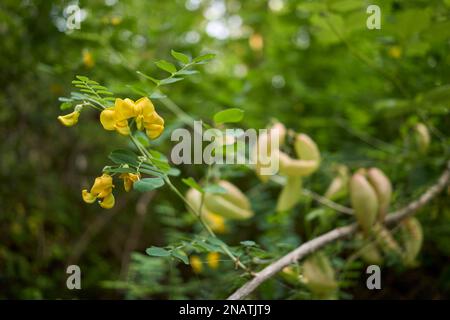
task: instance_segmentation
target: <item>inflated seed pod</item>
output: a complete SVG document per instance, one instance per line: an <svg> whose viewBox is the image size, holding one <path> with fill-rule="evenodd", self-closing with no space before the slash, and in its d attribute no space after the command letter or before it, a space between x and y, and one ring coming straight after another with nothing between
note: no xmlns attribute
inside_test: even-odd
<svg viewBox="0 0 450 320"><path fill-rule="evenodd" d="M377 194L379 207L378 214L378 220L383 222L388 210L391 199L392 192L392 188L391 183L389 179L380 169L376 168L370 168L367 172L367 177L370 183L375 190Z"/></svg>
<svg viewBox="0 0 450 320"><path fill-rule="evenodd" d="M225 220L225 218L221 216L211 212L207 209L205 205L202 206L201 214L204 219L209 226L214 232L221 233L225 233L227 230ZM201 193L197 190L191 187L187 192L185 197L187 202L191 206L186 206L188 211L196 215L201 207ZM191 209L195 209L195 211Z"/></svg>
<svg viewBox="0 0 450 320"><path fill-rule="evenodd" d="M403 221L401 224L402 240L404 261L406 265L414 265L416 257L419 253L422 246L423 240L423 231L420 223L415 217L410 217Z"/></svg>
<svg viewBox="0 0 450 320"><path fill-rule="evenodd" d="M236 204L226 199L222 196L217 194L206 194L204 198L204 204L208 210L229 219L242 220L247 219L253 216L253 211L243 208Z"/></svg>
<svg viewBox="0 0 450 320"><path fill-rule="evenodd" d="M190 206L186 206L188 210L192 213L197 214L201 206L201 197L202 197L201 193L197 190L193 188L190 188L187 192L185 196L186 200ZM206 214L207 212L206 208L203 205L201 215ZM192 210L192 209L192 208L196 210Z"/></svg>
<svg viewBox="0 0 450 320"><path fill-rule="evenodd" d="M346 166L339 166L337 170L337 175L331 182L327 190L324 195L327 198L331 200L336 200L346 195L348 191L348 182L349 178L348 169Z"/></svg>
<svg viewBox="0 0 450 320"><path fill-rule="evenodd" d="M414 128L415 134L415 136L420 152L425 153L428 149L431 140L429 132L427 127L422 123L418 123Z"/></svg>
<svg viewBox="0 0 450 320"><path fill-rule="evenodd" d="M363 231L368 235L376 219L379 208L377 195L373 187L369 183L365 177L360 173L355 173L352 177L350 181L350 193L352 206L354 210L354 214L357 220Z"/></svg>
<svg viewBox="0 0 450 320"><path fill-rule="evenodd" d="M388 229L381 224L377 223L377 224L373 226L373 233L376 242L383 252L387 254L394 254L398 256L401 256L402 252L401 248Z"/></svg>
<svg viewBox="0 0 450 320"><path fill-rule="evenodd" d="M327 256L321 253L317 253L309 258L303 263L302 274L303 278L302 279L307 287L319 298L326 299L330 299L335 298L335 294L338 287L337 282L335 278L335 273Z"/></svg>
<svg viewBox="0 0 450 320"><path fill-rule="evenodd" d="M281 277L287 282L293 285L295 285L299 283L300 281L300 275L298 269L293 266L288 266L284 268L283 268L281 272L280 273Z"/></svg>
<svg viewBox="0 0 450 320"><path fill-rule="evenodd" d="M376 243L372 241L371 241L367 243L364 242L360 250L360 254L362 259L368 264L372 264L381 265L383 262L383 256L378 247ZM355 238L363 242L364 236L363 238L362 234L358 233Z"/></svg>
<svg viewBox="0 0 450 320"><path fill-rule="evenodd" d="M248 199L242 191L233 184L225 180L221 180L217 182L218 185L224 188L227 192L221 195L226 199L234 203L240 207L249 210L251 209L250 203Z"/></svg>
<svg viewBox="0 0 450 320"><path fill-rule="evenodd" d="M319 166L319 162L315 160L303 160L293 159L285 153L280 151L279 154L279 170L280 174L288 176L292 176L301 177L310 175L317 170Z"/></svg>
<svg viewBox="0 0 450 320"><path fill-rule="evenodd" d="M316 144L308 135L304 134L297 134L295 138L294 147L295 150L298 158L304 160L313 160L318 162L319 164L320 160L320 153L318 148Z"/></svg>
<svg viewBox="0 0 450 320"><path fill-rule="evenodd" d="M277 203L277 212L287 211L293 208L299 201L301 197L302 180L301 177L293 176L288 176L284 187L279 195Z"/></svg>
<svg viewBox="0 0 450 320"><path fill-rule="evenodd" d="M286 135L286 127L280 122L275 122L269 130L271 138L274 139L278 139L278 144L280 147L284 144Z"/></svg>

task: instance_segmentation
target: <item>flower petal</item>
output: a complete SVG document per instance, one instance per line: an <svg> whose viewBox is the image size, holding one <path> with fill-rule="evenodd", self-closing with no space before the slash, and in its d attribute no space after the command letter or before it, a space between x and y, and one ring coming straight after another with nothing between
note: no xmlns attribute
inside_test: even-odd
<svg viewBox="0 0 450 320"><path fill-rule="evenodd" d="M155 110L154 106L150 99L148 97L144 97L142 98L141 98L135 102L137 109L138 110L144 115L151 115Z"/></svg>
<svg viewBox="0 0 450 320"><path fill-rule="evenodd" d="M116 116L116 114L113 106L102 111L100 115L100 121L102 125L105 130L115 130Z"/></svg>
<svg viewBox="0 0 450 320"><path fill-rule="evenodd" d="M82 191L82 196L83 200L87 203L91 203L95 202L96 198L95 196L90 193L85 189L83 190Z"/></svg>
<svg viewBox="0 0 450 320"><path fill-rule="evenodd" d="M117 131L118 132L123 135L129 135L130 133L130 129L128 125L128 121L127 120L123 120L121 121L116 123L115 128Z"/></svg>
<svg viewBox="0 0 450 320"><path fill-rule="evenodd" d="M101 177L97 177L95 180L93 187L91 189L91 193L95 196L105 197L107 194L111 192L113 186L112 182L112 178L111 176L107 174L103 174ZM101 196L99 195L102 194Z"/></svg>
<svg viewBox="0 0 450 320"><path fill-rule="evenodd" d="M63 116L59 116L58 119L62 124L69 127L75 125L78 121L79 115L81 114L77 111L75 111L71 113Z"/></svg>
<svg viewBox="0 0 450 320"><path fill-rule="evenodd" d="M120 121L128 119L134 117L136 114L136 108L134 102L128 98L124 100L123 100L119 98L115 100L115 109L117 113L117 120Z"/></svg>
<svg viewBox="0 0 450 320"><path fill-rule="evenodd" d="M99 203L102 208L109 209L113 207L115 203L115 199L112 193L109 194L109 195L102 199Z"/></svg>
<svg viewBox="0 0 450 320"><path fill-rule="evenodd" d="M164 126L155 124L153 124L146 127L146 132L147 136L151 139L155 139L160 136L160 135L164 129Z"/></svg>

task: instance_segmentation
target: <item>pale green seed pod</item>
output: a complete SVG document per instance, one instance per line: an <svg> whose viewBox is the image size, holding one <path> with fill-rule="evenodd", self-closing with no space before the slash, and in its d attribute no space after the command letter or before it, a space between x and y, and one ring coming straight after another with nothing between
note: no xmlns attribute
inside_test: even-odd
<svg viewBox="0 0 450 320"><path fill-rule="evenodd" d="M367 177L370 183L375 190L378 198L379 207L378 216L378 221L383 221L388 211L391 199L392 191L392 187L391 183L389 179L380 169L376 168L370 168L367 172Z"/></svg>
<svg viewBox="0 0 450 320"><path fill-rule="evenodd" d="M235 204L227 200L220 195L212 194L206 194L204 197L204 204L208 210L209 210L213 213L217 214L229 219L240 220L244 220L253 217L253 212L249 210L242 208Z"/></svg>
<svg viewBox="0 0 450 320"><path fill-rule="evenodd" d="M430 144L431 139L428 128L422 123L418 123L414 128L416 141L419 148L420 152L425 153L426 153Z"/></svg>
<svg viewBox="0 0 450 320"><path fill-rule="evenodd" d="M222 186L227 192L224 194L216 194L206 193L204 196L204 205L207 210L213 213L224 217L229 219L242 220L247 219L253 216L254 214L250 207L250 204L246 196L235 186L229 182L221 180L218 185Z"/></svg>
<svg viewBox="0 0 450 320"><path fill-rule="evenodd" d="M369 241L365 242L362 234L358 233L356 236L356 239L362 242L363 242L362 246L358 252L360 252L360 255L363 261L370 265L373 264L379 265L383 264L383 256L378 247L376 243L370 240L370 243Z"/></svg>
<svg viewBox="0 0 450 320"><path fill-rule="evenodd" d="M285 185L282 190L278 198L277 205L277 209L276 207L277 212L287 211L291 209L298 203L301 198L302 181L301 177L293 176L288 176Z"/></svg>
<svg viewBox="0 0 450 320"><path fill-rule="evenodd" d="M292 266L288 266L284 268L283 268L281 272L280 273L281 277L287 282L293 285L295 285L299 283L300 281L300 276L299 272L296 267Z"/></svg>
<svg viewBox="0 0 450 320"><path fill-rule="evenodd" d="M293 159L283 152L279 151L279 170L280 174L288 176L293 176L300 177L309 176L317 170L319 166L319 162L314 160L301 160Z"/></svg>
<svg viewBox="0 0 450 320"><path fill-rule="evenodd" d="M345 166L339 166L337 170L337 175L331 182L327 190L323 196L333 201L345 196L347 194L348 190L348 185L349 177L348 168Z"/></svg>
<svg viewBox="0 0 450 320"><path fill-rule="evenodd" d="M250 202L243 192L233 184L225 180L221 180L217 182L217 184L227 190L227 193L222 194L223 197L229 201L236 204L238 206L245 209L250 210L251 208Z"/></svg>
<svg viewBox="0 0 450 320"><path fill-rule="evenodd" d="M352 206L354 210L354 214L357 220L363 231L368 235L376 219L379 208L377 196L375 191L366 179L361 173L355 173L352 177L350 181L350 193Z"/></svg>
<svg viewBox="0 0 450 320"><path fill-rule="evenodd" d="M260 134L258 137L258 141L251 151L252 158L256 160L255 171L257 175L260 179L264 183L268 181L270 177L269 175L263 175L261 172L264 167L271 168L271 163L267 164L267 161L272 161L271 157L272 153L278 152L279 149L275 150L272 150L272 139L277 139L279 147L283 145L285 141L286 129L284 125L279 122L277 122L269 128L267 133Z"/></svg>
<svg viewBox="0 0 450 320"><path fill-rule="evenodd" d="M308 135L304 134L297 134L295 139L294 146L295 152L296 150L297 157L303 160L311 160L315 161L320 162L320 153L318 148L316 144Z"/></svg>
<svg viewBox="0 0 450 320"><path fill-rule="evenodd" d="M275 122L270 129L270 134L271 138L277 138L279 141L279 145L280 147L285 144L286 131L286 127L280 122Z"/></svg>
<svg viewBox="0 0 450 320"><path fill-rule="evenodd" d="M403 251L404 260L405 264L411 266L415 264L415 260L421 249L423 242L423 231L420 222L416 218L412 217L403 221L401 224Z"/></svg>
<svg viewBox="0 0 450 320"><path fill-rule="evenodd" d="M335 273L327 256L322 253L317 253L310 257L303 263L302 270L302 279L305 284L318 298L325 299L334 299L338 286L338 284L335 278Z"/></svg>
<svg viewBox="0 0 450 320"><path fill-rule="evenodd" d="M401 256L402 252L401 248L397 242L392 235L390 231L381 224L377 224L373 226L373 232L375 239L377 243L384 253L389 254L394 254L398 256Z"/></svg>
<svg viewBox="0 0 450 320"><path fill-rule="evenodd" d="M187 206L188 211L197 215L198 211L200 210L201 204L201 197L202 197L201 193L197 190L193 188L190 188L187 192L185 196L186 200L190 206ZM203 206L201 214L203 215L206 214L207 209ZM192 208L196 210L194 212Z"/></svg>

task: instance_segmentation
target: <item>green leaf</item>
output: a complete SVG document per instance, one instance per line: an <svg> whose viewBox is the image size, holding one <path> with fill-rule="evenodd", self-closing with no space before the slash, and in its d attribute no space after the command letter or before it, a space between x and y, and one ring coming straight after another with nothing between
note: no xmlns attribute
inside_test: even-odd
<svg viewBox="0 0 450 320"><path fill-rule="evenodd" d="M107 166L103 168L104 173L105 172L112 173L136 173L136 169L129 167L118 167L114 168L110 166Z"/></svg>
<svg viewBox="0 0 450 320"><path fill-rule="evenodd" d="M204 192L203 188L191 177L183 179L182 178L182 182L191 187L197 190L202 193Z"/></svg>
<svg viewBox="0 0 450 320"><path fill-rule="evenodd" d="M186 55L182 53L171 50L171 55L176 59L181 62L185 64L188 64L190 62L190 58Z"/></svg>
<svg viewBox="0 0 450 320"><path fill-rule="evenodd" d="M84 82L88 82L89 80L89 78L84 76L77 75L76 78Z"/></svg>
<svg viewBox="0 0 450 320"><path fill-rule="evenodd" d="M206 54L199 56L195 58L194 58L193 62L197 63L204 62L205 62L214 58L216 55L212 53L207 53L209 54Z"/></svg>
<svg viewBox="0 0 450 320"><path fill-rule="evenodd" d="M159 247L152 246L152 247L146 249L146 253L151 256L162 257L166 257L171 255L170 252L163 248Z"/></svg>
<svg viewBox="0 0 450 320"><path fill-rule="evenodd" d="M242 120L244 116L244 111L238 108L232 108L217 112L214 116L214 122L218 124L225 123L234 123L238 122Z"/></svg>
<svg viewBox="0 0 450 320"><path fill-rule="evenodd" d="M211 184L207 186L203 189L205 191L203 192L214 194L223 194L227 193L227 190L219 185L215 184Z"/></svg>
<svg viewBox="0 0 450 320"><path fill-rule="evenodd" d="M154 92L150 95L150 99L162 99L167 97L166 95L162 94L159 92Z"/></svg>
<svg viewBox="0 0 450 320"><path fill-rule="evenodd" d="M254 241L248 240L246 241L241 241L240 244L243 244L241 245L249 247L253 246L256 246L256 243Z"/></svg>
<svg viewBox="0 0 450 320"><path fill-rule="evenodd" d="M138 160L137 155L130 151L129 150L119 149L120 150L115 150L109 155L109 159L115 163L118 164L127 164L136 166L139 164Z"/></svg>
<svg viewBox="0 0 450 320"><path fill-rule="evenodd" d="M177 70L175 66L171 63L167 61L163 60L158 60L160 61L156 61L155 63L157 67L172 74L176 72Z"/></svg>
<svg viewBox="0 0 450 320"><path fill-rule="evenodd" d="M179 249L175 249L177 250L173 250L171 253L173 257L177 258L183 262L184 264L189 265L189 260L187 254L183 251Z"/></svg>
<svg viewBox="0 0 450 320"><path fill-rule="evenodd" d="M145 74L140 71L136 71L136 73L151 81L156 85L159 85L160 81L160 80L154 78Z"/></svg>
<svg viewBox="0 0 450 320"><path fill-rule="evenodd" d="M178 70L176 74L179 75L188 75L197 74L200 72L196 70L180 70L179 72Z"/></svg>
<svg viewBox="0 0 450 320"><path fill-rule="evenodd" d="M175 77L171 77L173 78L168 78L160 80L160 85L165 85L177 82L182 80L185 78Z"/></svg>
<svg viewBox="0 0 450 320"><path fill-rule="evenodd" d="M134 190L136 190L142 192L146 192L162 187L165 183L163 179L161 178L145 178L135 182L133 185Z"/></svg>
<svg viewBox="0 0 450 320"><path fill-rule="evenodd" d="M69 109L72 105L71 103L66 101L67 102L63 102L60 106L60 110L64 110Z"/></svg>

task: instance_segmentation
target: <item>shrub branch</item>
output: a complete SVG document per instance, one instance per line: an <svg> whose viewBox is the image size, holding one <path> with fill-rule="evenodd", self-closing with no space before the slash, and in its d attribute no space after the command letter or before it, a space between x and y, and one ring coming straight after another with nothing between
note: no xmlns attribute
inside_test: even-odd
<svg viewBox="0 0 450 320"><path fill-rule="evenodd" d="M245 298L257 288L261 284L279 272L285 267L299 260L332 242L337 240L346 238L354 234L358 229L358 225L355 223L347 226L336 228L322 235L304 243L289 253L269 265L265 268L255 274L254 277L229 296L227 300L240 300ZM412 215L425 205L441 192L442 192L449 182L450 178L450 161L448 161L446 169L442 174L436 183L432 186L416 200L410 203L403 208L387 215L384 224L391 225L399 222L407 217Z"/></svg>

